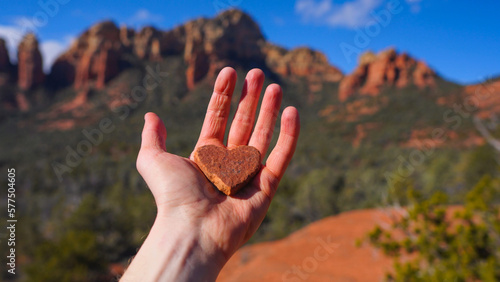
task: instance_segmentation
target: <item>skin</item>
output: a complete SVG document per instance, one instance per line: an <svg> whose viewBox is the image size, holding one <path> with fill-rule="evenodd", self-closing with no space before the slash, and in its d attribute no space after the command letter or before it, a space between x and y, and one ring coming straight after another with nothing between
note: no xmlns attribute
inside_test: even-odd
<svg viewBox="0 0 500 282"><path fill-rule="evenodd" d="M294 107L288 107L282 112L279 139L261 170L251 183L233 196L227 196L217 191L193 162L192 153L189 159L168 153L165 146L167 134L164 124L155 113L146 113L141 146L137 161L137 169L146 182L154 197L157 207L157 217L147 238L120 281L215 281L219 272L232 255L254 234L264 218L281 179L294 153L300 130L299 114ZM198 147L209 144L231 148L241 145L255 146L265 156L270 145L282 98L282 91L279 85L271 84L266 89L257 121L254 128L255 115L264 80L264 73L258 69L251 70L247 74L236 113L229 132L227 145L222 144L230 110L230 105L236 82L236 71L227 66L218 75L199 138L194 150Z"/></svg>

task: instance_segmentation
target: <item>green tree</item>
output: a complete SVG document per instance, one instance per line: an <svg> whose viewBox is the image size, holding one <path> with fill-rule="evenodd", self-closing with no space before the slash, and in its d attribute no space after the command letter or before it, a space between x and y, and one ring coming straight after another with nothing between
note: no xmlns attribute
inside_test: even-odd
<svg viewBox="0 0 500 282"><path fill-rule="evenodd" d="M398 258L404 255L411 255L409 262L400 262L397 258L394 267L394 272L387 275L389 281L500 281L500 222L498 205L500 198L500 181L485 175L467 195L464 207L459 209L452 214L451 209L447 206L448 200L446 195L441 192L435 192L430 198L425 198L412 188L408 189L408 203L407 214L394 222L392 229L384 230L378 226L368 234L368 241L375 246L382 249L387 255Z"/></svg>

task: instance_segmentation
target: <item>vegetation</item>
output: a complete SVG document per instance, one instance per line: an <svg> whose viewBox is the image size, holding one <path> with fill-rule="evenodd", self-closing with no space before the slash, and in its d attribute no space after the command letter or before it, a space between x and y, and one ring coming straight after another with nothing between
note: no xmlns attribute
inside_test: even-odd
<svg viewBox="0 0 500 282"><path fill-rule="evenodd" d="M386 274L389 281L500 281L500 215L499 210L500 196L500 179L485 175L467 195L464 206L450 208L447 195L442 192L435 192L431 197L425 198L413 188L408 187L408 204L407 213L395 221L389 230L385 230L378 226L369 233L368 238L370 243L384 251L387 255L398 258L405 257L404 261L396 260L393 273Z"/></svg>
<svg viewBox="0 0 500 282"><path fill-rule="evenodd" d="M67 113L59 115L57 119L75 119L76 127L65 131L44 131L39 128L51 121L38 118L39 110L2 118L0 122L0 168L4 171L9 167L15 167L18 177L16 186L19 222L18 236L20 277L26 280L51 281L109 280L111 266L115 264L125 265L147 235L156 212L150 192L135 168L144 114L149 111L157 112L165 123L168 132L167 149L173 153L188 157L195 144L211 92L213 81L204 81L191 91L186 90L184 78L185 68L181 57L168 57L158 64L160 69L171 74L134 106L125 106L126 113L108 108L106 91L94 91L90 97L91 107L84 117L76 117ZM338 83L324 83L321 91L311 94L306 81L268 81L264 83L279 82L284 90L283 106L295 105L301 114L302 130L296 153L262 225L250 242L279 239L313 221L348 210L380 206L395 196L388 192L395 189L404 196L406 187L387 187L386 173L399 171L400 157L407 159L417 149L403 145L410 137L413 130L429 130L439 126L457 133L457 138L432 151L424 151L425 157L405 180L427 196L438 190L443 191L448 197L450 203L462 203L469 183L477 183L485 173L491 173L491 164L496 162L494 156L484 147L473 149L462 146L460 140L474 129L470 121L464 119L459 128L453 130L443 119L443 113L450 108L436 103L437 98L450 96L459 91L459 86L439 80L436 90L425 91L410 87L403 89L386 88L380 96L351 99L347 103L359 102L379 107L379 111L364 115L358 114L357 119L348 119L347 106L337 100ZM103 118L110 118L114 129L108 133L71 167L64 171L59 180L54 165L68 165L68 148L75 150L82 140L89 140L82 131L96 129ZM145 69L130 68L111 81L111 85L126 85L126 90L139 83ZM358 125L374 123L379 127L368 129L358 145L353 145ZM54 96L55 102L70 101L76 94L72 89L60 89ZM241 90L245 71L240 69L237 91ZM329 115L321 114L328 106L337 107ZM233 112L239 98L236 94L233 100ZM279 128L275 128L275 141ZM0 184L7 185L2 178Z"/></svg>

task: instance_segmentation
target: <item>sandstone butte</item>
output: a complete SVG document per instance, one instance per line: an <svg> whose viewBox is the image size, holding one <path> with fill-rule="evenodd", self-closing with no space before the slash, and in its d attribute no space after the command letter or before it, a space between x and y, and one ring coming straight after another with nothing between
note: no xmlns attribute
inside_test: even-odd
<svg viewBox="0 0 500 282"><path fill-rule="evenodd" d="M69 48L55 60L46 79L42 71L42 60L35 35L29 34L25 36L18 48L19 57L17 66L11 66L5 42L0 38L0 86L15 82L1 79L9 76L13 81L17 78L18 88L25 92L39 86L58 89L69 86L73 88L76 94L75 99L86 101L89 89L105 89L109 82L127 67L126 58L135 62L135 67L142 67L141 62L158 61L172 55L183 57L185 64L186 89L192 89L203 79L212 78L225 66L248 68L258 67L290 79L305 78L310 84L310 89L318 89L324 81L339 82L343 76L341 71L329 64L326 56L319 52L306 48L287 50L269 43L264 37L257 23L248 15L238 10L228 10L211 19L205 18L195 19L169 30L163 31L150 26L145 27L138 31L124 26L118 27L111 21L100 22L79 35ZM4 95L0 99L1 107L26 111L30 109L30 95L26 94L25 101L23 105Z"/></svg>
<svg viewBox="0 0 500 282"><path fill-rule="evenodd" d="M343 101L357 93L364 95L378 95L384 86L392 86L400 88L410 85L414 85L420 88L431 87L435 86L436 73L423 62L416 60L405 53L398 54L395 49L391 48L376 54L371 52L367 52L360 56L358 67L350 74L344 77L341 82L339 88L339 100Z"/></svg>
<svg viewBox="0 0 500 282"><path fill-rule="evenodd" d="M232 257L223 269L218 278L218 282L241 281L382 281L386 272L392 269L393 261L380 251L365 243L360 248L355 245L356 240L363 237L378 224L383 227L389 227L391 216L398 213L396 210L360 210L347 212L315 222L281 240L256 244L243 247Z"/></svg>
<svg viewBox="0 0 500 282"><path fill-rule="evenodd" d="M411 85L421 88L434 87L438 76L426 63L417 60L405 53L398 53L392 48L376 54L368 52L360 56L358 65L352 73L344 76L340 70L329 62L324 54L306 47L301 47L289 50L273 44L265 38L258 25L249 15L239 10L225 11L213 18L200 18L189 21L170 30L159 30L151 26L136 30L124 26L118 27L111 21L100 22L81 33L69 48L57 58L46 78L42 70L42 59L35 34L26 34L18 48L18 65L11 65L4 42L0 37L0 87L9 83L17 87L16 93L4 94L0 97L0 108L27 111L38 104L31 93L36 88L59 89L70 86L75 90L75 99L85 104L90 89L106 89L110 81L127 68L132 57L136 67L141 67L141 62L159 61L173 55L183 58L185 65L184 73L187 90L195 88L198 83L207 78L212 78L226 65L249 69L257 66L265 71L295 81L302 80L307 82L306 96L313 98L315 93L321 90L324 83L338 83L338 96L340 101L344 101L350 97L360 95L377 95L386 86L401 88Z"/></svg>

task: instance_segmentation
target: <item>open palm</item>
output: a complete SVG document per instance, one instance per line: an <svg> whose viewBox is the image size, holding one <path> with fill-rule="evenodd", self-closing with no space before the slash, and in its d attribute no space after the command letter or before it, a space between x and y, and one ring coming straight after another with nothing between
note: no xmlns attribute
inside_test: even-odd
<svg viewBox="0 0 500 282"><path fill-rule="evenodd" d="M221 252L226 260L254 234L264 218L282 176L294 152L299 132L299 118L296 108L288 107L282 114L280 135L277 143L258 175L234 196L227 196L219 192L206 178L191 158L185 158L168 153L165 147L167 132L161 120L153 113L146 113L141 148L137 161L137 167L153 194L158 208L158 216L168 221L175 221L196 228L203 236L202 247L216 249ZM269 85L266 89L258 119L254 129L255 114L265 75L258 69L251 70L246 77L237 111L229 132L227 146L223 144L223 140L230 110L231 99L236 83L236 72L228 67L221 71L216 81L200 136L195 148L209 144L223 147L232 148L242 145L249 145L256 148L265 156L272 138L274 126L279 113L282 95L281 88L275 84Z"/></svg>

